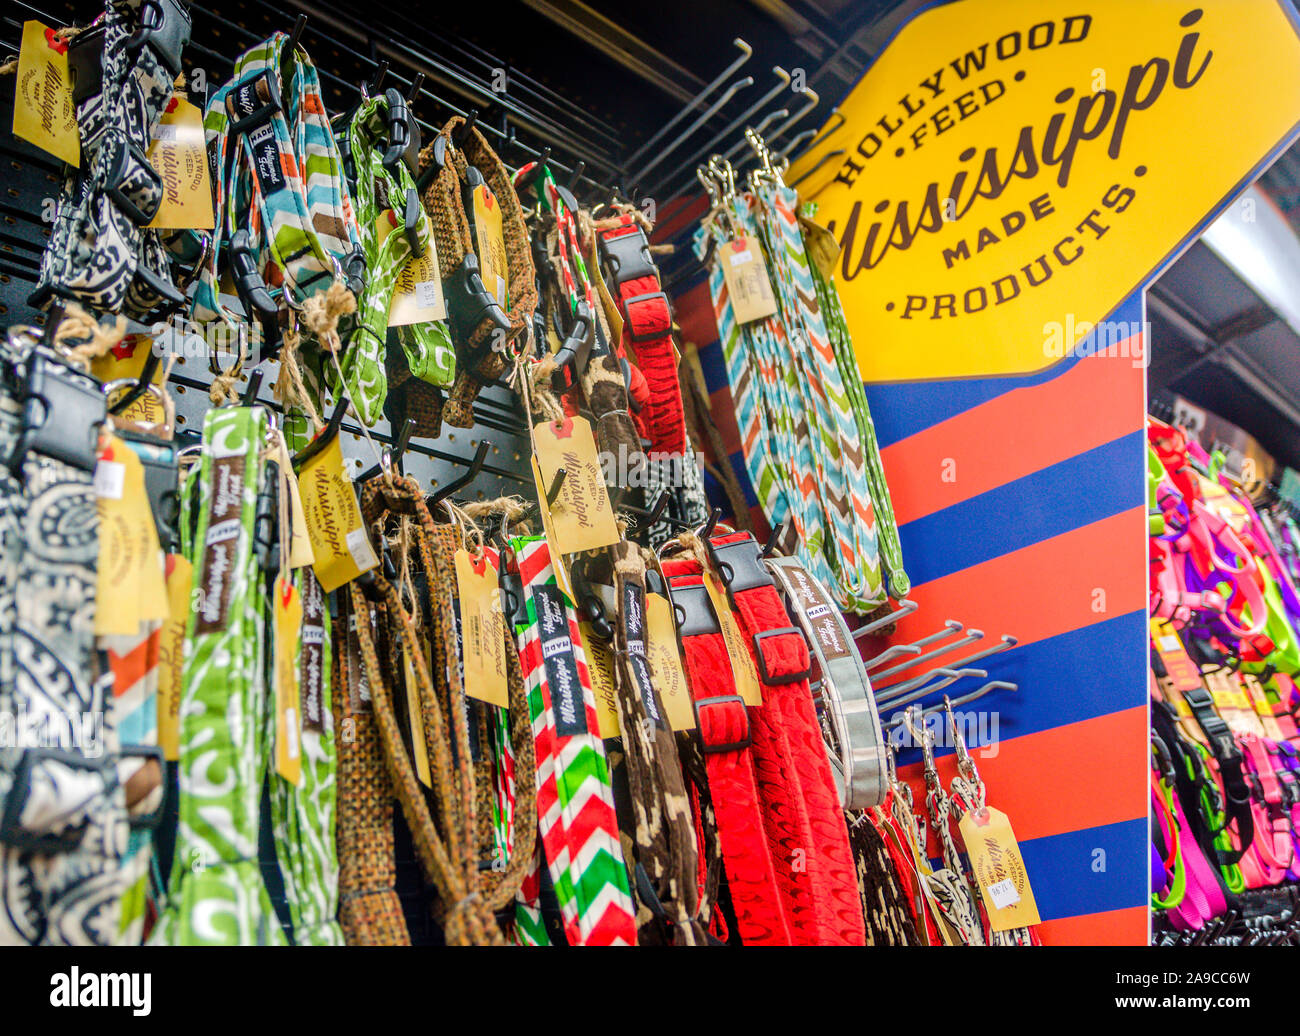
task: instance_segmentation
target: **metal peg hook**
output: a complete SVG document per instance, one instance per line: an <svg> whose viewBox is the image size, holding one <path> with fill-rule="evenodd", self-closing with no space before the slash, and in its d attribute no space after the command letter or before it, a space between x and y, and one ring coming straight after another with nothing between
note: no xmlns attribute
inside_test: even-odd
<svg viewBox="0 0 1300 1036"><path fill-rule="evenodd" d="M1017 638L1009 635L1003 635L998 643L970 655L962 659L949 662L949 668L962 668L1009 649L1018 643ZM891 685L885 689L904 689L906 685L917 686L925 677L919 677ZM956 648L957 642L944 647L940 653ZM906 666L898 667L898 672L922 660L918 658ZM877 674L877 679L890 674L886 672ZM970 630L970 634L974 635L981 632L976 630Z"/></svg>
<svg viewBox="0 0 1300 1036"><path fill-rule="evenodd" d="M907 654L918 656L903 669L933 655L921 656L922 648L960 632L964 629L963 624L954 620L947 620L943 629L920 639L910 644L892 646L865 663L865 667L869 671L879 667L885 661ZM877 678L886 675L894 670L878 673Z"/></svg>
<svg viewBox="0 0 1300 1036"><path fill-rule="evenodd" d="M943 678L909 692L895 689L893 693L879 693L875 695L878 707L885 707L896 709L921 699L962 679L971 678L987 679L988 675L987 671L975 668L951 669L945 667L934 670L929 675L939 675Z"/></svg>
<svg viewBox="0 0 1300 1036"><path fill-rule="evenodd" d="M918 607L917 603L909 599L900 600L898 609L853 631L852 635L854 639L861 639L895 622L916 611Z"/></svg>
<svg viewBox="0 0 1300 1036"><path fill-rule="evenodd" d="M684 107L667 123L628 158L626 164L628 168L651 151L657 143L669 133L686 117L703 103L704 99L748 61L753 52L751 47L742 39L738 37L731 42L741 51L739 56L713 80L709 83Z"/></svg>
<svg viewBox="0 0 1300 1036"><path fill-rule="evenodd" d="M662 162L711 118L741 90L753 85L754 81L753 76L746 76L730 85L720 98L703 113L675 140L660 152L654 160L640 170L637 176L638 180L644 181L648 173Z"/></svg>
<svg viewBox="0 0 1300 1036"><path fill-rule="evenodd" d="M877 680L898 674L910 669L917 664L943 655L957 648L981 640L984 636L983 631L971 629L960 639L951 641L901 664L875 674ZM930 638L931 642L946 638L952 633L961 631L963 625L950 620L946 628ZM917 641L918 647L925 641Z"/></svg>

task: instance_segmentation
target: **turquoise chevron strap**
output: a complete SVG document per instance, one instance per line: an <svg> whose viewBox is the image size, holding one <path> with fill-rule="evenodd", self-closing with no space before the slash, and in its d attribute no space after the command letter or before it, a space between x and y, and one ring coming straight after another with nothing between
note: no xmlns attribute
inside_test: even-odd
<svg viewBox="0 0 1300 1036"><path fill-rule="evenodd" d="M274 322L280 309L300 309L307 298L326 290L341 272L356 294L363 280L359 235L314 65L301 47L286 48L287 35L279 32L238 57L230 82L210 94L204 117L218 222L193 301L193 318L200 322L232 319L219 299L218 260L227 254L231 273L250 320Z"/></svg>
<svg viewBox="0 0 1300 1036"><path fill-rule="evenodd" d="M809 428L813 468L828 533L827 554L837 578L837 596L845 606L867 612L885 601L886 591L882 584L874 508L866 477L864 449L849 398L819 306L797 212L798 195L773 175L755 177L754 206L770 263L769 268L786 341Z"/></svg>
<svg viewBox="0 0 1300 1036"><path fill-rule="evenodd" d="M300 779L296 787L270 769L273 833L296 945L344 945L343 934L337 922L339 868L335 845L336 823L336 753L331 697L331 644L328 600L310 565L294 571L293 580L303 606L297 660L300 688ZM273 695L267 695L268 725L273 729Z"/></svg>
<svg viewBox="0 0 1300 1036"><path fill-rule="evenodd" d="M794 364L790 363L779 322L770 317L740 325L735 318L718 251L741 235L758 236L758 230L745 199L731 196L695 234L694 245L697 256L708 265L710 290L736 413L746 468L763 512L774 528L790 519L797 535L797 554L810 573L824 585L838 588L828 557L822 513L813 472L810 431L804 415Z"/></svg>
<svg viewBox="0 0 1300 1036"><path fill-rule="evenodd" d="M887 579L890 596L897 600L904 599L912 587L904 569L901 544L890 492L885 475L877 438L852 340L837 288L816 263L810 263L809 268L817 296L819 308L829 334L841 380L846 390L865 456L865 469L876 520L878 550ZM803 209L810 219L815 216L816 206L809 202Z"/></svg>
<svg viewBox="0 0 1300 1036"><path fill-rule="evenodd" d="M187 624L181 698L178 825L173 868L165 905L150 941L159 945L283 945L287 939L274 913L258 862L259 805L270 752L266 698L266 582L255 538L268 420L263 408L219 407L208 411L204 424L197 521L192 542L194 573L192 611Z"/></svg>
<svg viewBox="0 0 1300 1036"><path fill-rule="evenodd" d="M364 290L357 300L357 311L351 325L348 349L341 363L350 398L359 418L369 426L382 415L387 389L385 350L391 306L398 278L410 261L434 247L432 225L418 194L411 172L401 155L388 155L389 122L398 101L405 112L400 93L393 90L368 100L358 108L349 127L348 141L356 172L355 203L361 245L368 273ZM401 325L395 329L412 375L437 386L450 386L455 376L455 351L445 319Z"/></svg>

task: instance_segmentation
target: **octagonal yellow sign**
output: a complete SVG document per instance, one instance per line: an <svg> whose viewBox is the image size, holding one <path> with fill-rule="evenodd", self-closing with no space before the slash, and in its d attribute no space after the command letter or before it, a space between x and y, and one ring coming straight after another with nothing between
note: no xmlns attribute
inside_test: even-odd
<svg viewBox="0 0 1300 1036"><path fill-rule="evenodd" d="M1259 173L1300 130L1300 34L1284 0L962 0L924 9L905 25L840 106L845 122L787 173L843 245L836 274L865 380L874 382L1029 373L1055 363L1197 233L1208 217Z"/></svg>

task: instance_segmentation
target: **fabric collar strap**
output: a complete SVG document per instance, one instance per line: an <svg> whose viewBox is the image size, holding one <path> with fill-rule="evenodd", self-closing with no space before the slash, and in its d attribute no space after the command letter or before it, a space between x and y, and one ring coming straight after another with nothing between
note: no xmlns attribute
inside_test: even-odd
<svg viewBox="0 0 1300 1036"><path fill-rule="evenodd" d="M104 398L95 380L63 363L29 337L12 331L0 344L3 362L0 378L0 641L0 710L13 721L18 736L0 752L0 888L6 908L0 912L0 942L71 946L110 945L119 940L122 895L131 876L122 870L129 821L118 773L118 737L111 704L112 674L95 646L94 625L99 533L93 484L97 428L104 418ZM103 718L101 729L88 731L86 722Z"/></svg>
<svg viewBox="0 0 1300 1036"><path fill-rule="evenodd" d="M826 747L843 809L859 811L882 803L887 792L887 748L869 678L844 619L824 587L817 583L794 557L767 558L766 565L784 592L787 609L792 612L817 663L813 685L818 688L835 741Z"/></svg>
<svg viewBox="0 0 1300 1036"><path fill-rule="evenodd" d="M632 213L620 212L615 218L596 222L596 231L608 273L606 283L611 289L623 319L622 347L625 354L634 359L647 384L648 429L651 453L681 455L687 446L682 400L671 330L672 318L669 301L662 288L659 270L652 259L646 232Z"/></svg>
<svg viewBox="0 0 1300 1036"><path fill-rule="evenodd" d="M513 563L509 566L519 579L523 594L512 618L532 716L538 778L538 811L542 853L560 905L566 939L572 945L636 945L637 933L627 871L620 842L610 775L603 742L599 736L594 694L576 616L557 585L545 538L517 538L512 541ZM535 919L537 908L533 883L521 897Z"/></svg>
<svg viewBox="0 0 1300 1036"><path fill-rule="evenodd" d="M145 155L173 95L175 78L181 74L181 54L190 37L190 14L178 0L116 0L106 5L103 24L83 31L72 40L68 52L80 140L80 166L65 181L32 303L41 307L54 297L75 300L96 313L125 313L138 319L159 318L184 305L186 297L171 283L168 258L157 231L144 229L154 219L164 194L162 179Z"/></svg>
<svg viewBox="0 0 1300 1036"><path fill-rule="evenodd" d="M258 321L268 342L278 346L281 309L299 309L308 298L327 289L341 274L355 296L363 289L365 273L355 217L342 170L340 155L327 116L315 67L301 46L285 51L289 36L278 32L237 58L230 82L210 94L204 118L217 214L212 244L194 296L193 315L200 322L233 320L220 298L217 263L223 250L228 253L230 270L248 321Z"/></svg>
<svg viewBox="0 0 1300 1036"><path fill-rule="evenodd" d="M623 745L627 758L631 799L634 805L638 897L672 932L678 945L703 945L707 937L697 918L700 897L696 881L698 861L691 807L683 779L674 737L655 686L647 649L646 565L639 548L623 540L613 548L618 621L615 628L615 683Z"/></svg>
<svg viewBox="0 0 1300 1036"><path fill-rule="evenodd" d="M338 732L338 806L337 841L339 864L339 919L347 945L410 945L410 936L395 888L396 866L393 821L395 795L385 760L357 628L364 623L372 640L378 638L376 609L363 597L355 601L350 593L336 595L341 605L335 624L334 642L337 652L335 693L331 702Z"/></svg>
<svg viewBox="0 0 1300 1036"><path fill-rule="evenodd" d="M262 455L268 427L265 409L220 406L207 412L204 424L198 521L194 539L194 588L198 605L191 613L186 630L187 649L183 666L180 741L180 823L167 902L150 941L160 945L283 945L287 940L273 910L258 861L259 810L271 739L265 735L266 713L265 575L255 537L263 483Z"/></svg>
<svg viewBox="0 0 1300 1036"><path fill-rule="evenodd" d="M399 277L408 264L435 246L432 224L419 198L410 169L400 156L391 161L387 153L392 120L406 117L406 103L397 91L390 90L363 103L353 116L346 139L356 173L353 191L361 245L368 273L364 289L357 299L357 311L344 335L349 345L341 363L349 398L361 421L372 426L382 415L387 394L386 351L390 309ZM455 370L455 352L445 320L408 323L396 328L410 373L436 387L451 385Z"/></svg>

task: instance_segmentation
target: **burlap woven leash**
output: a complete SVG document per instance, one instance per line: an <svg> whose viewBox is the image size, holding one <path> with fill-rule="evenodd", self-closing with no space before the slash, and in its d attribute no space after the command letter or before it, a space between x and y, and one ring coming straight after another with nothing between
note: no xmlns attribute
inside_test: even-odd
<svg viewBox="0 0 1300 1036"><path fill-rule="evenodd" d="M386 607L391 630L382 664L372 632L359 622L357 631L385 756L424 868L441 897L443 931L448 944L500 944L503 937L482 894L477 855L475 786L459 670L446 662L456 657L455 628L444 609L432 608L429 620L434 656L430 660L397 587L378 569L374 574L373 591ZM448 558L431 548L437 535L417 482L409 478L388 479L381 475L366 483L362 491L362 510L369 527L384 527L391 519L406 520L405 529L415 556L431 585L454 586ZM398 727L392 686L403 655L416 685L405 690L416 697L423 722L433 787L432 801L440 820L436 824ZM354 583L350 585L354 604L359 610L365 604L362 589ZM446 693L440 696L434 681L445 682Z"/></svg>
<svg viewBox="0 0 1300 1036"><path fill-rule="evenodd" d="M409 945L410 938L395 887L396 871L393 825L393 791L376 722L356 625L363 622L369 630L375 620L372 606L362 598L358 603L349 593L341 593L333 631L336 655L334 692L331 703L338 733L338 806L337 851L339 862L339 919L347 945Z"/></svg>
<svg viewBox="0 0 1300 1036"><path fill-rule="evenodd" d="M453 116L436 139L424 148L420 157L421 181L433 165L439 165L422 198L432 221L457 349L456 379L445 402L437 389L403 374L404 362L389 373L394 387L404 386L407 412L417 422L416 435L437 436L443 420L455 427L473 427L472 405L483 386L505 373L508 345L521 335L528 335L537 301L536 278L528 233L509 172L478 129L470 128L459 147L451 143L465 120ZM508 273L507 309L492 308L470 300L467 286L469 273L480 269L462 193L471 165L482 174L500 207Z"/></svg>

